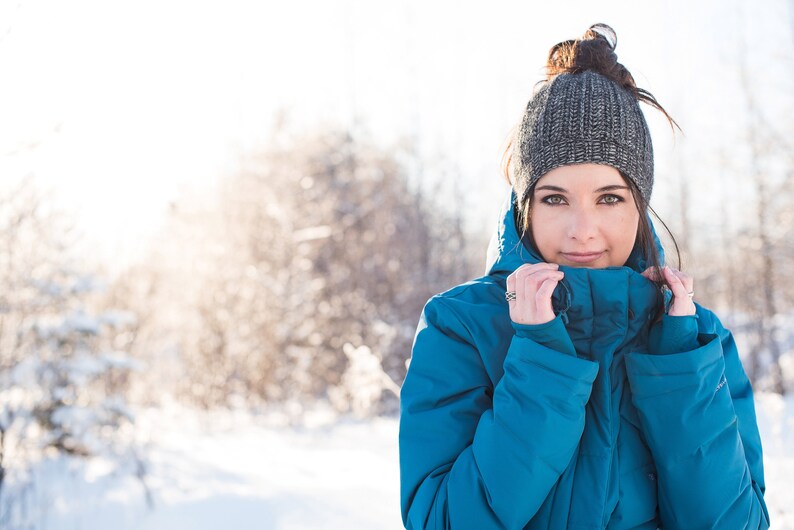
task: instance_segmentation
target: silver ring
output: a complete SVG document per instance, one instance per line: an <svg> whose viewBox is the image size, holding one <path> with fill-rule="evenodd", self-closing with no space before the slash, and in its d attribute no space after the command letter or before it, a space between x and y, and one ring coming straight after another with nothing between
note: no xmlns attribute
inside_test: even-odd
<svg viewBox="0 0 794 530"><path fill-rule="evenodd" d="M516 291L506 291L505 293L505 297L508 302L516 300Z"/></svg>

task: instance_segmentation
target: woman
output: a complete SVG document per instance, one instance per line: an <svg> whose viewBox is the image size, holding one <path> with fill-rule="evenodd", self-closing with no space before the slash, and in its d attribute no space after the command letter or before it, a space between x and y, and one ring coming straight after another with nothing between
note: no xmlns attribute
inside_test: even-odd
<svg viewBox="0 0 794 530"><path fill-rule="evenodd" d="M597 23L579 40L562 42L549 51L548 78L531 99L505 159L513 187L489 255L488 274L432 297L425 305L415 337L409 369L401 391L400 450L402 520L407 529L717 528L724 529L768 528L761 448L751 389L731 335L712 312L693 302L693 278L668 266L648 213L653 180L653 153L650 134L638 101L650 103L673 121L649 93L639 88L614 54L615 36L610 27Z"/></svg>

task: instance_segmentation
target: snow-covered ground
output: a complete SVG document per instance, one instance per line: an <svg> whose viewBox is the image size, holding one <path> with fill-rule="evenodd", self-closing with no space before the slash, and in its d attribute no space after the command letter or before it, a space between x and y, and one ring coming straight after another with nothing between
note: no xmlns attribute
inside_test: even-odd
<svg viewBox="0 0 794 530"><path fill-rule="evenodd" d="M174 406L138 412L138 442L147 470L144 482L134 477L134 466L114 470L108 462L96 461L87 466L62 459L38 468L31 512L38 510L35 527L50 530L216 530L224 527L237 530L290 529L400 529L397 421L393 418L364 421L335 418L318 410L305 416L303 426L293 426L286 415L273 412L256 416L244 413L201 413ZM794 530L794 396L784 400L776 395L758 395L757 408L764 446L767 498L774 529Z"/></svg>
<svg viewBox="0 0 794 530"><path fill-rule="evenodd" d="M765 496L773 529L782 530L794 530L794 396L790 395L783 398L777 394L756 394L756 409L764 454L765 481L767 490Z"/></svg>
<svg viewBox="0 0 794 530"><path fill-rule="evenodd" d="M288 415L274 411L256 417L246 413L202 412L174 406L137 412L139 446L148 469L143 482L134 476L134 465L114 470L109 462L97 461L87 466L61 459L37 471L36 497L43 515L38 527L47 530L212 530L231 527L236 530L295 529L400 529L397 419L354 420L334 418L331 413L317 409L304 416L300 426L292 425ZM147 505L147 489L152 507Z"/></svg>

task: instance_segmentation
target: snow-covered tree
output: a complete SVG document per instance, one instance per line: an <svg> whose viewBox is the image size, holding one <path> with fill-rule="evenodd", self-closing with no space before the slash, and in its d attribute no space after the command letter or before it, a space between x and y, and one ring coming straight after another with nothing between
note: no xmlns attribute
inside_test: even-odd
<svg viewBox="0 0 794 530"><path fill-rule="evenodd" d="M140 341L133 349L177 352L180 374L172 388L206 407L241 400L248 403L309 400L333 393L338 407L346 409L355 398L360 372L351 352L368 352L368 360L377 360L376 378L383 384L376 401L396 403L395 385L402 380L421 308L429 296L480 273L485 247L471 253L462 226L463 202L459 196L442 197L426 186L413 184L431 176L411 174L404 161L411 153L367 143L339 129L300 134L276 128L266 146L242 158L238 170L221 181L213 197L186 197L174 205L174 214L150 263L160 296L148 301L154 312L174 317L151 322L152 328L140 332L147 337L174 337L171 346L162 344L155 349ZM386 409L356 406L375 412Z"/></svg>
<svg viewBox="0 0 794 530"><path fill-rule="evenodd" d="M27 489L29 467L42 459L63 454L85 457L96 455L119 455L124 453L126 440L123 434L132 425L132 416L126 404L125 390L134 364L125 351L125 331L135 318L125 311L97 311L102 285L94 273L84 271L68 251L75 235L36 189L32 179L27 179L0 200L0 261L3 286L0 315L0 528L11 528L19 522L18 504Z"/></svg>

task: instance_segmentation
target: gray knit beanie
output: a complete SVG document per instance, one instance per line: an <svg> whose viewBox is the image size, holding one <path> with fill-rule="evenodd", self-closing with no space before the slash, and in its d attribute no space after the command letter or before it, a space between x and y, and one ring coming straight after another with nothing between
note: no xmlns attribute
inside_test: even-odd
<svg viewBox="0 0 794 530"><path fill-rule="evenodd" d="M654 169L652 144L649 129L638 102L632 93L606 77L590 69L579 73L562 73L543 85L530 100L517 133L514 156L515 166L513 185L516 197L520 204L529 199L529 193L539 178L552 169L564 165L582 163L597 163L612 166L620 171L637 185L644 199L650 202Z"/></svg>

